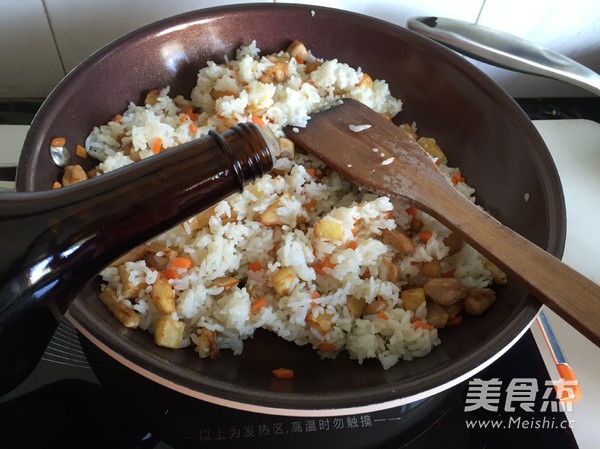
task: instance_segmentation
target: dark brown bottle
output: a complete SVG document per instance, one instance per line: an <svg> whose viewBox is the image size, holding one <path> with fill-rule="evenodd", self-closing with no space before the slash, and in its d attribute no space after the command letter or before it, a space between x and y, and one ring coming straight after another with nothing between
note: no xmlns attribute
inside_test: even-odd
<svg viewBox="0 0 600 449"><path fill-rule="evenodd" d="M84 285L97 275L100 270L121 255L230 195L243 189L243 185L269 171L273 167L272 145L277 145L273 138L252 124L241 124L220 135L212 131L208 136L82 183L51 191L23 193L0 193L0 395L10 390L24 379L34 367L52 335L61 316Z"/></svg>

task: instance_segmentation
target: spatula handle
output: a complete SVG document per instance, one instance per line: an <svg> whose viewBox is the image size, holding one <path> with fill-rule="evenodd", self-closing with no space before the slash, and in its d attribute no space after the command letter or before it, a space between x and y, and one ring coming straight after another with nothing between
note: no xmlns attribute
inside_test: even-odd
<svg viewBox="0 0 600 449"><path fill-rule="evenodd" d="M554 311L594 343L600 347L600 286L582 275L536 245L501 223L480 209L453 189L448 189L445 211L434 213L438 219L452 229L457 229L467 242L509 274L510 278L524 284L531 294Z"/></svg>

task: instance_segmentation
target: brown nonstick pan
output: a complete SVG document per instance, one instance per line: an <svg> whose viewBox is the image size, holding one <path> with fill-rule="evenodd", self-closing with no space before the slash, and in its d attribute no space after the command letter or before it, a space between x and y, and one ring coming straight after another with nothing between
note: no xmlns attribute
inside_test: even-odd
<svg viewBox="0 0 600 449"><path fill-rule="evenodd" d="M395 122L417 122L421 134L435 136L453 166L457 166L477 191L479 203L503 223L552 254L561 256L565 233L565 210L560 182L548 150L529 119L502 89L472 65L447 49L412 32L386 22L348 12L308 6L270 4L232 6L193 12L158 22L127 35L96 52L66 77L47 99L34 121L26 139L18 170L17 185L19 191L48 190L61 173L47 153L52 137L63 136L70 142L83 142L93 127L103 123L124 110L131 101L140 103L149 90L169 85L173 94L188 95L195 83L197 71L209 60L222 63L224 54L232 56L237 47L254 39L265 54L285 49L294 38L304 43L315 55L361 67L374 78L387 80L394 95L402 99L404 106ZM201 359L190 349L173 350L157 347L146 332L125 329L98 299L99 284L94 281L81 290L67 312L68 319L91 341L122 363L145 376L179 392L220 405L271 414L316 416L371 411L411 402L437 393L470 377L499 357L525 332L541 306L513 281L498 290L496 302L487 313L440 332L441 343L430 355L383 370L377 361L366 361L362 366L341 354L336 360L322 360L309 348L292 345L266 332L258 332L238 357L226 350L218 360ZM283 385L272 377L271 369L284 366L295 369L294 379Z"/></svg>

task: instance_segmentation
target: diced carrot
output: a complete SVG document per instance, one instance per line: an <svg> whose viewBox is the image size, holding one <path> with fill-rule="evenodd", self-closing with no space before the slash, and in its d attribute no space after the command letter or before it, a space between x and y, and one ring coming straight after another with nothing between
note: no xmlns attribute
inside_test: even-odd
<svg viewBox="0 0 600 449"><path fill-rule="evenodd" d="M52 185L52 189L57 189L62 187L62 184L59 182L55 181Z"/></svg>
<svg viewBox="0 0 600 449"><path fill-rule="evenodd" d="M455 270L451 270L442 274L442 277L450 278L454 277L455 273Z"/></svg>
<svg viewBox="0 0 600 449"><path fill-rule="evenodd" d="M430 331L434 329L433 326L430 325L421 321L418 320L413 322L413 326L416 328L420 328L428 330L430 330Z"/></svg>
<svg viewBox="0 0 600 449"><path fill-rule="evenodd" d="M193 113L193 109L190 107L185 111L185 115L186 115L193 121L197 120L198 116L198 114Z"/></svg>
<svg viewBox="0 0 600 449"><path fill-rule="evenodd" d="M286 368L279 368L271 371L275 378L282 379L292 379L294 376L294 371L290 369Z"/></svg>
<svg viewBox="0 0 600 449"><path fill-rule="evenodd" d="M321 297L321 295L316 291L314 291L311 295L311 299L317 299Z"/></svg>
<svg viewBox="0 0 600 449"><path fill-rule="evenodd" d="M224 119L224 116L221 114L216 114L216 117L219 119Z"/></svg>
<svg viewBox="0 0 600 449"><path fill-rule="evenodd" d="M255 116L253 115L251 119L252 123L253 123L261 127L263 127L265 126L265 122L264 121L261 117Z"/></svg>
<svg viewBox="0 0 600 449"><path fill-rule="evenodd" d="M347 244L347 248L354 250L357 248L357 243L355 241L351 241Z"/></svg>
<svg viewBox="0 0 600 449"><path fill-rule="evenodd" d="M432 232L430 231L421 231L419 234L419 239L421 243L426 244L432 236Z"/></svg>
<svg viewBox="0 0 600 449"><path fill-rule="evenodd" d="M452 318L447 321L446 326L451 326L460 324L463 320L463 316L462 315L458 315Z"/></svg>
<svg viewBox="0 0 600 449"><path fill-rule="evenodd" d="M195 134L198 130L195 124L193 123L192 122L189 126L189 129L192 134Z"/></svg>
<svg viewBox="0 0 600 449"><path fill-rule="evenodd" d="M252 302L250 307L251 313L255 314L256 313L258 312L267 305L267 301L264 297L260 297Z"/></svg>
<svg viewBox="0 0 600 449"><path fill-rule="evenodd" d="M453 185L455 185L459 183L460 182L464 182L464 178L461 175L460 171L456 171L456 172L452 174L451 179Z"/></svg>
<svg viewBox="0 0 600 449"><path fill-rule="evenodd" d="M315 177L316 175L316 169L312 168L307 168L306 171L311 177Z"/></svg>
<svg viewBox="0 0 600 449"><path fill-rule="evenodd" d="M51 140L51 146L56 147L60 147L64 146L66 142L65 138L58 137Z"/></svg>
<svg viewBox="0 0 600 449"><path fill-rule="evenodd" d="M115 115L111 120L111 122L119 122L122 118L123 117L119 114Z"/></svg>
<svg viewBox="0 0 600 449"><path fill-rule="evenodd" d="M388 316L385 312L381 311L382 312L377 313L377 316L382 319L386 321L388 320Z"/></svg>
<svg viewBox="0 0 600 449"><path fill-rule="evenodd" d="M393 219L393 215L392 211L385 211L383 215L385 219Z"/></svg>
<svg viewBox="0 0 600 449"><path fill-rule="evenodd" d="M248 265L248 269L253 272L257 272L261 270L261 264L257 261L259 260L254 260Z"/></svg>
<svg viewBox="0 0 600 449"><path fill-rule="evenodd" d="M299 55L297 55L294 57L297 63L299 64L303 64L303 62L302 57L301 59Z"/></svg>
<svg viewBox="0 0 600 449"><path fill-rule="evenodd" d="M77 156L83 159L86 159L87 157L87 153L84 147L78 144L76 146L75 152Z"/></svg>
<svg viewBox="0 0 600 449"><path fill-rule="evenodd" d="M182 123L186 121L186 120L190 117L185 114L183 114L179 119L180 122Z"/></svg>
<svg viewBox="0 0 600 449"><path fill-rule="evenodd" d="M407 208L406 211L412 218L415 218L418 212L416 208L412 206L411 206Z"/></svg>
<svg viewBox="0 0 600 449"><path fill-rule="evenodd" d="M162 274L168 279L177 279L180 277L179 274L176 269L171 269L166 269L162 271Z"/></svg>
<svg viewBox="0 0 600 449"><path fill-rule="evenodd" d="M154 142L152 150L153 154L157 154L161 151L162 143L162 139L160 138L156 138Z"/></svg>
<svg viewBox="0 0 600 449"><path fill-rule="evenodd" d="M327 274L324 270L324 268L335 268L335 265L330 262L329 259L325 258L322 262L315 264L313 267L317 273L321 275L325 275Z"/></svg>
<svg viewBox="0 0 600 449"><path fill-rule="evenodd" d="M327 342L321 342L318 347L320 351L325 352L327 353L332 352L335 350L335 346L333 343Z"/></svg>
<svg viewBox="0 0 600 449"><path fill-rule="evenodd" d="M308 210L312 209L312 208L318 204L317 200L313 199L303 204L303 207Z"/></svg>
<svg viewBox="0 0 600 449"><path fill-rule="evenodd" d="M192 266L192 261L190 258L186 257L176 257L171 260L170 264L171 268L179 268L187 270L188 269Z"/></svg>

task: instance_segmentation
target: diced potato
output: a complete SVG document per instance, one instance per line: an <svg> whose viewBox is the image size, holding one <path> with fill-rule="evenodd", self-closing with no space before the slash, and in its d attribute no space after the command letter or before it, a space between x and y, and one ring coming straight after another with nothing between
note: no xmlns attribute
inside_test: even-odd
<svg viewBox="0 0 600 449"><path fill-rule="evenodd" d="M203 328L201 328L196 331L198 337L196 345L196 349L198 353L200 358L209 358L214 359L218 358L220 354L217 346L216 335L216 331Z"/></svg>
<svg viewBox="0 0 600 449"><path fill-rule="evenodd" d="M279 61L276 61L274 65L267 68L265 70L258 80L262 83L283 83L289 78L290 74L288 63Z"/></svg>
<svg viewBox="0 0 600 449"><path fill-rule="evenodd" d="M507 285L508 281L506 274L492 262L486 259L484 262L484 268L490 272L492 276L493 282L498 285Z"/></svg>
<svg viewBox="0 0 600 449"><path fill-rule="evenodd" d="M218 278L217 278L211 282L210 287L223 287L224 291L226 291L237 285L240 281L240 280L233 277L220 277Z"/></svg>
<svg viewBox="0 0 600 449"><path fill-rule="evenodd" d="M294 40L288 47L286 51L292 58L298 57L301 61L305 61L309 57L309 53L304 44L296 40Z"/></svg>
<svg viewBox="0 0 600 449"><path fill-rule="evenodd" d="M446 162L446 157L442 150L436 142L434 138L423 137L418 139L417 143L428 153L433 157L437 159L440 163Z"/></svg>
<svg viewBox="0 0 600 449"><path fill-rule="evenodd" d="M446 306L450 305L466 297L468 291L456 278L433 278L426 282L424 286L423 286L426 296L439 305Z"/></svg>
<svg viewBox="0 0 600 449"><path fill-rule="evenodd" d="M180 346L185 328L185 323L171 319L166 317L162 317L157 321L155 333L155 343L160 346L169 348L178 349Z"/></svg>
<svg viewBox="0 0 600 449"><path fill-rule="evenodd" d="M449 318L449 316L442 306L432 302L428 302L427 305L427 313L426 317L427 323L435 328L439 329L445 327L446 324Z"/></svg>
<svg viewBox="0 0 600 449"><path fill-rule="evenodd" d="M356 318L360 318L364 311L366 306L366 302L364 298L357 298L353 296L347 296L347 306L350 313Z"/></svg>
<svg viewBox="0 0 600 449"><path fill-rule="evenodd" d="M217 90L213 88L210 93L211 97L215 100L227 96L231 96L235 97L236 96L233 92L227 91L223 91Z"/></svg>
<svg viewBox="0 0 600 449"><path fill-rule="evenodd" d="M423 275L427 277L432 277L430 278L438 277L440 276L441 268L441 263L438 259L434 259L426 263L425 261L423 264Z"/></svg>
<svg viewBox="0 0 600 449"><path fill-rule="evenodd" d="M170 314L175 311L175 297L173 289L166 278L163 274L159 274L156 280L152 286L151 297L159 312L165 314Z"/></svg>
<svg viewBox="0 0 600 449"><path fill-rule="evenodd" d="M372 88L373 86L373 81L371 77L366 73L363 73L361 80L357 83L357 87Z"/></svg>
<svg viewBox="0 0 600 449"><path fill-rule="evenodd" d="M140 318L138 314L123 303L119 301L118 297L114 289L107 287L99 294L101 300L113 314L125 327L132 328L137 328L140 323Z"/></svg>
<svg viewBox="0 0 600 449"><path fill-rule="evenodd" d="M129 279L129 273L126 269L124 264L118 266L118 273L121 281L122 287L121 294L123 298L129 299L137 297L139 292L147 286L144 284L133 284Z"/></svg>
<svg viewBox="0 0 600 449"><path fill-rule="evenodd" d="M413 288L409 289L403 290L399 293L402 300L402 308L405 310L409 310L415 312L418 308L426 299L425 292L423 288Z"/></svg>
<svg viewBox="0 0 600 449"><path fill-rule="evenodd" d="M64 168L64 173L62 178L62 182L63 186L67 186L87 180L88 178L87 174L80 165L69 165Z"/></svg>
<svg viewBox="0 0 600 449"><path fill-rule="evenodd" d="M495 301L495 291L489 288L475 288L469 290L467 296L464 301L464 309L466 313L473 315L482 315Z"/></svg>
<svg viewBox="0 0 600 449"><path fill-rule="evenodd" d="M332 327L331 318L332 320L332 315L325 313L318 314L317 316L313 316L312 312L309 311L305 320L305 323L310 327L314 329L322 335L326 335Z"/></svg>
<svg viewBox="0 0 600 449"><path fill-rule="evenodd" d="M281 296L286 296L290 294L293 283L296 278L295 273L288 267L284 267L280 269L273 275L272 280L273 286L277 294Z"/></svg>
<svg viewBox="0 0 600 449"><path fill-rule="evenodd" d="M343 227L341 223L336 222L326 219L322 219L317 222L314 227L314 233L315 237L333 241L339 241L343 240L344 234Z"/></svg>
<svg viewBox="0 0 600 449"><path fill-rule="evenodd" d="M399 253L407 255L414 252L415 247L411 240L399 230L389 230L385 229L381 231L383 236Z"/></svg>

